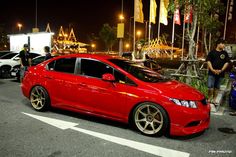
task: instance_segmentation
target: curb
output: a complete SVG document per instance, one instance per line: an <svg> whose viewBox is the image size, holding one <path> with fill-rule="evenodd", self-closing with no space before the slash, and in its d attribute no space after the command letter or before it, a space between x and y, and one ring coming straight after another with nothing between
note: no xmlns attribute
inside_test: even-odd
<svg viewBox="0 0 236 157"><path fill-rule="evenodd" d="M229 79L227 79L225 84L220 86L220 89L217 96L216 101L216 102L220 105L216 106L212 104L211 105L211 113L215 115L224 115L224 114L227 109L228 100L229 99L225 98L226 94L230 89L231 85L231 83Z"/></svg>

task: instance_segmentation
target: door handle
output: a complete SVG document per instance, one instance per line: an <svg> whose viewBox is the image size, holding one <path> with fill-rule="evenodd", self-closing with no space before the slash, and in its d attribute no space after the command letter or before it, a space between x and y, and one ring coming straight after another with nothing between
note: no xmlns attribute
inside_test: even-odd
<svg viewBox="0 0 236 157"><path fill-rule="evenodd" d="M44 78L49 79L54 79L52 77L48 76L44 76Z"/></svg>

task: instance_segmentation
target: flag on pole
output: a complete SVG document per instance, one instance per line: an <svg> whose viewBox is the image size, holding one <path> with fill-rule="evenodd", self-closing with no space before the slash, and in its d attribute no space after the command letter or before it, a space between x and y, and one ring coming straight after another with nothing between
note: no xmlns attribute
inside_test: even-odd
<svg viewBox="0 0 236 157"><path fill-rule="evenodd" d="M156 23L156 11L157 5L155 0L150 0L150 8L149 21L154 24Z"/></svg>
<svg viewBox="0 0 236 157"><path fill-rule="evenodd" d="M193 6L190 5L186 6L184 18L184 23L192 23L192 16L193 12L192 14L193 10L192 12L192 7Z"/></svg>
<svg viewBox="0 0 236 157"><path fill-rule="evenodd" d="M179 6L180 5L176 4L176 8L174 12L174 24L182 25L181 24L180 17Z"/></svg>
<svg viewBox="0 0 236 157"><path fill-rule="evenodd" d="M143 0L135 0L135 1L134 5L135 3L134 10L135 10L134 13L134 18L136 22L144 23L143 7L142 1Z"/></svg>
<svg viewBox="0 0 236 157"><path fill-rule="evenodd" d="M228 19L229 21L233 21L232 20L233 6L234 4L233 0L231 0L229 8Z"/></svg>
<svg viewBox="0 0 236 157"><path fill-rule="evenodd" d="M159 15L160 19L160 23L165 24L163 25L168 25L167 15L168 13L167 9L169 4L169 0L160 0L160 17Z"/></svg>

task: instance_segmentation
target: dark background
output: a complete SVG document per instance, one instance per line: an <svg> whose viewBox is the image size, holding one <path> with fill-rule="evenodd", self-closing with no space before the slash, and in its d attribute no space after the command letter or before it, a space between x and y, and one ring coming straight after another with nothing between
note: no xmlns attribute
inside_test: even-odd
<svg viewBox="0 0 236 157"><path fill-rule="evenodd" d="M87 43L90 42L88 36L91 36L92 32L96 37L104 24L107 23L112 27L116 27L119 20L118 16L121 12L121 8L122 0L68 0L64 1L54 0L37 0L37 26L40 31L45 31L48 22L52 32L58 33L60 26L63 26L64 30L68 32L69 28L73 27L76 36L78 41ZM22 28L21 33L26 33L31 32L33 27L35 27L36 15L36 0L1 0L0 5L0 24L3 25L7 33L10 34L19 33L17 22L22 23L23 27ZM133 6L134 0L123 0L124 13L125 19L125 32L133 31L130 29L130 25L134 26L133 25L131 17L133 17ZM233 14L233 18L232 22L228 22L227 32L227 36L233 35L232 32L236 32L236 9L234 9ZM172 20L168 19L168 26L161 25L160 33L167 33L171 38ZM149 0L143 0L143 10L145 18L143 19L148 20L149 12ZM145 24L137 23L136 24L137 29L141 29L143 33L141 37L144 38ZM152 26L154 39L157 35L157 24ZM176 33L182 34L182 26L176 25ZM159 7L159 1L157 0L157 4ZM159 10L157 7L157 15ZM181 18L181 23L183 20Z"/></svg>

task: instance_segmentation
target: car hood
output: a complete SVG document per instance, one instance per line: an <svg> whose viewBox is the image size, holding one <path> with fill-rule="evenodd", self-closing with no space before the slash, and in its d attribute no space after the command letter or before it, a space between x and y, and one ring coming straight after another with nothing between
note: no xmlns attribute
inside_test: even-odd
<svg viewBox="0 0 236 157"><path fill-rule="evenodd" d="M4 64L15 64L13 65L18 64L20 63L20 62L12 60L13 59L0 59L0 63L1 65Z"/></svg>
<svg viewBox="0 0 236 157"><path fill-rule="evenodd" d="M151 83L148 85L149 87L154 89L154 90L158 91L158 93L168 97L170 98L174 98L182 100L200 100L204 99L204 95L199 91L192 87L186 84L173 80L172 81L164 82L155 83Z"/></svg>

